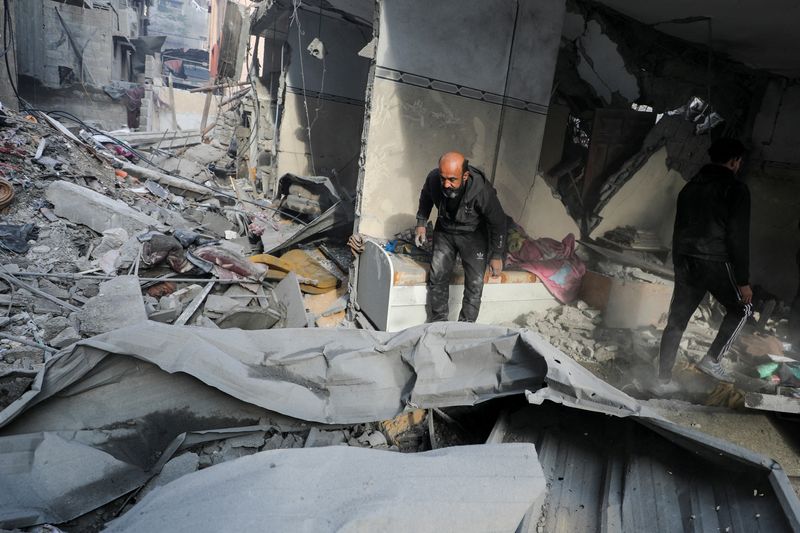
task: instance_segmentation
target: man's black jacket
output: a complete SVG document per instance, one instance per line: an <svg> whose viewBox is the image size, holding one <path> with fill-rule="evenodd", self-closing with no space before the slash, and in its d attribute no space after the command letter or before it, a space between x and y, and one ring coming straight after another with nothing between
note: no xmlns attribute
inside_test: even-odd
<svg viewBox="0 0 800 533"><path fill-rule="evenodd" d="M466 187L455 215L452 219L446 210L446 197L444 193L438 168L429 172L421 191L417 216L417 226L424 226L430 216L433 206L437 206L438 216L435 230L452 233L470 233L476 231L484 222L489 230L490 259L502 259L505 251L506 229L506 217L497 197L496 192L480 170L469 165L470 178L466 182Z"/></svg>
<svg viewBox="0 0 800 533"><path fill-rule="evenodd" d="M733 171L721 165L710 164L703 167L697 175L683 188L678 197L677 210L673 238L673 256L684 255L712 261L727 262L732 265L734 278L737 285L741 286L749 284L749 241L750 219L750 194L747 185L737 180Z"/></svg>

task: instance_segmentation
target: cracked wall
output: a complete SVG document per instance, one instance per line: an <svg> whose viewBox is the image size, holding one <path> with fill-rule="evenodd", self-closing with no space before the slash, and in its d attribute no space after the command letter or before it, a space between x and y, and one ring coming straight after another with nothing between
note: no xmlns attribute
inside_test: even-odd
<svg viewBox="0 0 800 533"><path fill-rule="evenodd" d="M751 148L742 178L751 190L751 280L787 301L793 298L798 284L795 254L800 244L798 198L800 198L800 154L795 147L800 134L800 84L749 68L714 53L709 74L707 48L670 37L592 1L568 0L556 79L556 100L570 106L571 114L589 122L596 108L630 109L632 103L651 105L658 114L682 106L693 94L705 98L710 92L712 105L726 120L712 135L694 135L691 124L669 116L658 123L647 137L641 150L617 169L608 169L597 208L588 215L587 228L593 239L615 227L628 224L656 232L665 246L670 246L675 204L679 190L707 161L706 150L713 137L730 136L741 138ZM582 216L570 203L574 215Z"/></svg>

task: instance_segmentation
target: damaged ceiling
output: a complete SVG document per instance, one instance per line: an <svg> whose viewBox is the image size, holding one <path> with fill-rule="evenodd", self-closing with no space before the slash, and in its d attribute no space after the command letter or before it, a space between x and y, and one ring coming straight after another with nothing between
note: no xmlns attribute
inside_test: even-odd
<svg viewBox="0 0 800 533"><path fill-rule="evenodd" d="M766 70L790 78L800 78L800 56L796 53L800 46L800 35L797 30L797 24L800 19L800 3L793 0L739 0L733 3L726 0L707 0L701 3L689 0L675 0L668 2L643 2L635 0L599 0L603 4L642 23L651 25L672 20L699 17L711 17L713 30L712 48L716 51L728 55L733 59L753 68ZM708 41L708 28L704 21L689 23L668 23L658 24L657 29L662 32L691 42L705 45Z"/></svg>

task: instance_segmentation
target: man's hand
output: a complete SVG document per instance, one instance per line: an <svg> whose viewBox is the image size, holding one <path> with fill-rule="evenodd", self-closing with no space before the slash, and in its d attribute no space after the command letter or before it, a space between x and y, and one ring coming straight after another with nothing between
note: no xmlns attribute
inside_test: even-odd
<svg viewBox="0 0 800 533"><path fill-rule="evenodd" d="M748 285L738 287L741 298L742 303L746 304L750 304L752 301L753 293L752 288Z"/></svg>
<svg viewBox="0 0 800 533"><path fill-rule="evenodd" d="M426 226L418 226L415 230L415 245L421 249L426 242Z"/></svg>
<svg viewBox="0 0 800 533"><path fill-rule="evenodd" d="M491 259L489 265L492 273L492 277L499 277L502 272L503 268L503 263L502 259Z"/></svg>

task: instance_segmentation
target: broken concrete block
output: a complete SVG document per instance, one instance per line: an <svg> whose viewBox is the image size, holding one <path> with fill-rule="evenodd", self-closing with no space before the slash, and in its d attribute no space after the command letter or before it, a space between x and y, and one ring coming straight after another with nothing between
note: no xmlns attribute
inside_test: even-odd
<svg viewBox="0 0 800 533"><path fill-rule="evenodd" d="M89 299L78 314L81 332L89 334L99 334L148 320L140 288L138 276L120 276L100 284L98 295Z"/></svg>
<svg viewBox="0 0 800 533"><path fill-rule="evenodd" d="M226 231L232 230L234 226L228 219L215 213L207 212L203 214L202 223L202 227L208 232L210 232L220 237L224 236Z"/></svg>
<svg viewBox="0 0 800 533"><path fill-rule="evenodd" d="M218 325L212 320L201 314L197 316L194 322L194 326L215 329L220 329Z"/></svg>
<svg viewBox="0 0 800 533"><path fill-rule="evenodd" d="M70 296L69 291L44 278L43 278L38 281L38 288L42 291L55 297L64 300L68 300Z"/></svg>
<svg viewBox="0 0 800 533"><path fill-rule="evenodd" d="M57 316L64 314L65 308L47 299L35 297L33 299L33 309L36 314L49 314ZM18 292L18 296L23 297L20 290Z"/></svg>
<svg viewBox="0 0 800 533"><path fill-rule="evenodd" d="M176 320L180 313L180 309L168 309L166 310L157 310L153 312L148 314L148 319L152 321L164 323L171 323Z"/></svg>
<svg viewBox="0 0 800 533"><path fill-rule="evenodd" d="M80 334L76 331L74 327L70 325L57 335L50 341L50 345L59 349L66 347L73 344L81 339Z"/></svg>
<svg viewBox="0 0 800 533"><path fill-rule="evenodd" d="M585 316L593 321L599 317L603 313L599 310L595 309L586 309L582 311Z"/></svg>
<svg viewBox="0 0 800 533"><path fill-rule="evenodd" d="M189 452L170 459L164 466L160 473L153 478L147 483L139 494L139 498L143 497L154 489L167 484L183 476L194 472L198 470L200 466L199 455Z"/></svg>
<svg viewBox="0 0 800 533"><path fill-rule="evenodd" d="M162 297L158 300L158 304L156 313L159 313L159 321L170 322L178 317L187 304L193 300L202 290L202 287L196 284L193 284L189 286ZM168 318L174 314L174 318ZM152 320L156 320L151 317Z"/></svg>
<svg viewBox="0 0 800 533"><path fill-rule="evenodd" d="M284 438L281 444L280 448L304 448L304 442L303 438L295 434L287 434Z"/></svg>
<svg viewBox="0 0 800 533"><path fill-rule="evenodd" d="M331 431L324 431L314 427L310 431L304 447L306 448L330 446L343 444L347 442L347 438L342 430Z"/></svg>
<svg viewBox="0 0 800 533"><path fill-rule="evenodd" d="M269 450L280 449L284 441L282 434L277 433L265 441L264 445L262 449L263 451Z"/></svg>
<svg viewBox="0 0 800 533"><path fill-rule="evenodd" d="M118 200L114 200L90 189L64 181L56 181L50 185L45 196L55 206L54 211L57 215L75 223L84 225L99 233L114 228L123 228L130 234L137 233L152 228L164 231L166 227L155 219L133 209L123 202Z"/></svg>
<svg viewBox="0 0 800 533"><path fill-rule="evenodd" d="M271 309L265 309L249 307L250 308L238 308L221 317L217 323L218 327L222 329L236 328L246 330L259 330L272 328L280 320L281 316Z"/></svg>
<svg viewBox="0 0 800 533"><path fill-rule="evenodd" d="M367 441L371 447L375 447L386 446L388 445L386 437L380 432L376 431L368 435Z"/></svg>
<svg viewBox="0 0 800 533"><path fill-rule="evenodd" d="M258 452L257 448L247 447L235 447L225 440L219 453L219 462L229 461L235 459L256 453Z"/></svg>
<svg viewBox="0 0 800 533"><path fill-rule="evenodd" d="M209 315L221 316L240 306L239 300L220 295L209 295L206 300L205 307L205 312Z"/></svg>
<svg viewBox="0 0 800 533"><path fill-rule="evenodd" d="M210 144L205 144L201 143L190 147L184 152L181 164L183 165L187 160L198 163L202 168L206 168L208 164L217 162L221 160L228 160L227 152Z"/></svg>
<svg viewBox="0 0 800 533"><path fill-rule="evenodd" d="M6 363L11 364L20 360L29 360L36 364L44 363L44 350L37 348L23 345L15 348L10 348L2 353L2 357L4 358Z"/></svg>
<svg viewBox="0 0 800 533"><path fill-rule="evenodd" d="M240 285L232 285L225 291L224 296L235 299L241 306L247 306L252 300L255 295L251 291Z"/></svg>
<svg viewBox="0 0 800 533"><path fill-rule="evenodd" d="M130 236L126 230L122 228L112 228L102 232L103 236L99 244L91 251L91 257L96 259L101 257L110 251L118 249L129 240Z"/></svg>
<svg viewBox="0 0 800 533"><path fill-rule="evenodd" d="M48 319L40 325L43 331L43 337L45 341L49 341L55 337L65 329L72 324L68 318L63 316L57 316Z"/></svg>
<svg viewBox="0 0 800 533"><path fill-rule="evenodd" d="M265 444L265 431L259 431L251 434L231 438L226 441L228 443L233 447L259 448Z"/></svg>
<svg viewBox="0 0 800 533"><path fill-rule="evenodd" d="M619 351L619 346L606 346L602 347L595 352L595 359L600 362L606 362L615 359L618 351Z"/></svg>

